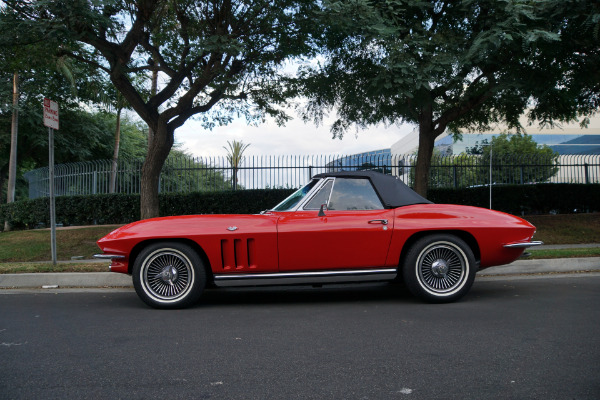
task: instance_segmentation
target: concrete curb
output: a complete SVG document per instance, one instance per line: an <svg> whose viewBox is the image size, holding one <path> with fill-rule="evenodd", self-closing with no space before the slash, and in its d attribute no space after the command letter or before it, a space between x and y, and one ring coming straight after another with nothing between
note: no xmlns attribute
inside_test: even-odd
<svg viewBox="0 0 600 400"><path fill-rule="evenodd" d="M84 273L36 273L14 274L0 274L0 288L4 289L17 288L37 288L48 287L53 288L58 287L62 288L75 287L133 287L131 276L123 274L107 272L86 272Z"/></svg>
<svg viewBox="0 0 600 400"><path fill-rule="evenodd" d="M500 275L523 274L558 273L565 273L581 271L600 271L600 257L590 257L588 258L571 258L549 259L523 260L519 260L507 265L492 267L478 272L477 276L495 276Z"/></svg>
<svg viewBox="0 0 600 400"><path fill-rule="evenodd" d="M0 289L37 288L47 287L52 288L78 288L133 287L131 276L123 274L107 272L66 273L37 273L15 274L0 274ZM595 271L600 272L600 257L592 257L588 258L572 258L537 260L520 260L508 265L493 267L481 271L476 275L481 277L492 276L534 274L571 273L582 271Z"/></svg>

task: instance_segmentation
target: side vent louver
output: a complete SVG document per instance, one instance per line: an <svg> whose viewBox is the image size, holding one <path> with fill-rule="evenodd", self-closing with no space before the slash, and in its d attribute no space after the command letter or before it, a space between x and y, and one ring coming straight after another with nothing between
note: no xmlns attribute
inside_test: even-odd
<svg viewBox="0 0 600 400"><path fill-rule="evenodd" d="M222 266L224 270L236 269L236 270L256 268L256 260L255 239L251 238L246 239L221 239L221 252Z"/></svg>

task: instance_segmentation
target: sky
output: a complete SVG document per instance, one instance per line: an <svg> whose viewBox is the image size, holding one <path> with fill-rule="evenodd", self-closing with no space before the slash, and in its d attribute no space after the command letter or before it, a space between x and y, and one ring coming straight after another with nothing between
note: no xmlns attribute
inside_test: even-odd
<svg viewBox="0 0 600 400"><path fill-rule="evenodd" d="M329 130L330 125L326 123L318 127L311 123L305 124L301 119L296 117L283 127L279 127L272 119L258 126L248 126L244 119L237 120L226 126L205 130L199 121L189 120L175 132L175 141L190 154L197 157L216 156L225 156L228 152L222 147L227 145L227 141L236 140L251 144L243 154L256 156L275 155L347 155L382 149L390 149L391 145L413 130L414 126L407 124L396 126L386 127L382 125L372 127L366 130L349 130L342 139L333 139Z"/></svg>

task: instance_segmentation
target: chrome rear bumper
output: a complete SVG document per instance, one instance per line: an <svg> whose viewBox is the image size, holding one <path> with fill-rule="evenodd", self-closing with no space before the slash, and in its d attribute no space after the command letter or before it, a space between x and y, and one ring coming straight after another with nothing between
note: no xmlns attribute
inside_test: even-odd
<svg viewBox="0 0 600 400"><path fill-rule="evenodd" d="M543 245L543 241L532 241L530 242L516 242L505 244L502 246L505 248L526 248L536 246Z"/></svg>

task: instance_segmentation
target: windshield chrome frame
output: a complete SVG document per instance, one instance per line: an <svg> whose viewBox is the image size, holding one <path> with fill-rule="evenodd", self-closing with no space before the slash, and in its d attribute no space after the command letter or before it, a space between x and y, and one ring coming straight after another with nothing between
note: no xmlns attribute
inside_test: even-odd
<svg viewBox="0 0 600 400"><path fill-rule="evenodd" d="M286 201L291 195L287 197L282 201L276 205L268 211L277 212L295 212L303 209L304 205L313 198L315 194L319 191L326 182L330 180L335 180L335 178L329 177L325 178L319 178L318 177L318 181L301 200L298 204L288 210L280 211L274 210L278 205ZM307 186L309 182L301 187ZM317 178L313 178L310 180L317 179ZM309 211L315 211L313 210L306 210Z"/></svg>
<svg viewBox="0 0 600 400"><path fill-rule="evenodd" d="M321 179L316 185L312 188L317 190L311 190L299 204L297 210L302 209L300 210L307 211L319 211L319 209L305 209L304 207L317 195L321 188L322 188L331 180L333 184L328 197L326 205L327 204L328 206L333 192L333 186L335 186L335 182L336 178L334 177L326 177Z"/></svg>

